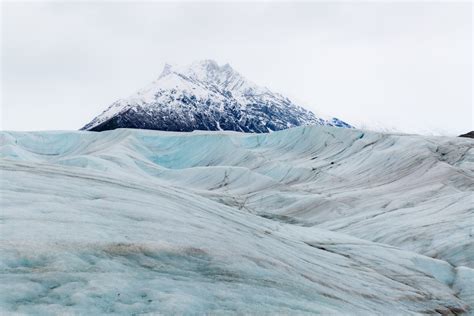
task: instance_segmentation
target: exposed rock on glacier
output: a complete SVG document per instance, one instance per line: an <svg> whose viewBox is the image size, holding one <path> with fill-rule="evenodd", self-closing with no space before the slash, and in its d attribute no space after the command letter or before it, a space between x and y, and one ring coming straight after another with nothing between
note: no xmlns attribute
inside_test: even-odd
<svg viewBox="0 0 474 316"><path fill-rule="evenodd" d="M470 131L470 132L463 134L459 135L459 137L474 138L474 131Z"/></svg>

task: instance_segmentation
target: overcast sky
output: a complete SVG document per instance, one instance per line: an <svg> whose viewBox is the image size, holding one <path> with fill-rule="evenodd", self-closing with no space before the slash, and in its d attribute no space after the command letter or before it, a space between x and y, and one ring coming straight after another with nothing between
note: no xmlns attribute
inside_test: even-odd
<svg viewBox="0 0 474 316"><path fill-rule="evenodd" d="M234 3L84 2L2 3L2 78L1 129L14 130L79 129L118 98L126 97L158 77L165 63L186 64L202 59L214 59L220 64L230 63L232 67L254 82L296 99L309 109L338 117L359 126L381 126L407 132L457 134L473 129L472 88L472 3L431 2L303 3L278 3L266 1L255 3Z"/></svg>

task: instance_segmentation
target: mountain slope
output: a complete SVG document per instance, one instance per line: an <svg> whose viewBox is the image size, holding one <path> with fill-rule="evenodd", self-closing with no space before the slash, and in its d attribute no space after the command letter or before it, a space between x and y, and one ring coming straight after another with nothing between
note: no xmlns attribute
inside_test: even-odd
<svg viewBox="0 0 474 316"><path fill-rule="evenodd" d="M130 97L116 102L82 128L83 130L100 131L121 128L134 128L170 131L217 130L226 130L248 132L263 133L285 129L290 127L306 125L324 125L342 127L352 127L346 123L336 118L328 120L316 117L313 113L293 103L287 98L279 94L258 86L244 78L229 65L220 66L212 60L204 60L185 67L173 67L167 64L162 73L156 81Z"/></svg>
<svg viewBox="0 0 474 316"><path fill-rule="evenodd" d="M472 240L472 192L474 188L474 141L464 138L385 134L349 129L311 126L294 128L269 134L248 134L229 132L170 133L123 129L101 133L77 132L0 132L0 176L2 219L0 230L1 311L5 314L230 314L362 314L366 315L457 314L468 311L473 301L474 251Z"/></svg>

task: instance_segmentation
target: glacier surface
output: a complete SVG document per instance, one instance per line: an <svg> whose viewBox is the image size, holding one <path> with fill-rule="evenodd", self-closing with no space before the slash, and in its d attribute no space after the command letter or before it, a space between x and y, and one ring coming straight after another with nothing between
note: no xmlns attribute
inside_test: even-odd
<svg viewBox="0 0 474 316"><path fill-rule="evenodd" d="M472 311L474 275L473 215L474 143L472 139L389 134L328 127L305 126L267 134L248 134L232 132L202 132L182 133L121 129L99 133L87 132L0 132L1 201L2 217L0 232L1 312L5 314L136 314L145 313L182 314L225 313L274 314L457 314Z"/></svg>

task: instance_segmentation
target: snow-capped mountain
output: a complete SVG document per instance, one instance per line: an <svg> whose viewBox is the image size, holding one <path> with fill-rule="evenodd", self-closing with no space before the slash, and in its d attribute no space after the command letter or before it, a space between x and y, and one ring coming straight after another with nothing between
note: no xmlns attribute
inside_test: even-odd
<svg viewBox="0 0 474 316"><path fill-rule="evenodd" d="M246 132L264 133L304 125L324 125L350 128L350 125L336 118L325 119L317 117L311 112L295 104L287 98L264 87L260 87L243 77L228 64L220 66L213 60L203 60L184 67L177 67L166 64L158 79L128 98L119 100L112 104L102 113L82 128L83 130L100 131L121 128L134 128L173 131L216 130L226 130Z"/></svg>

